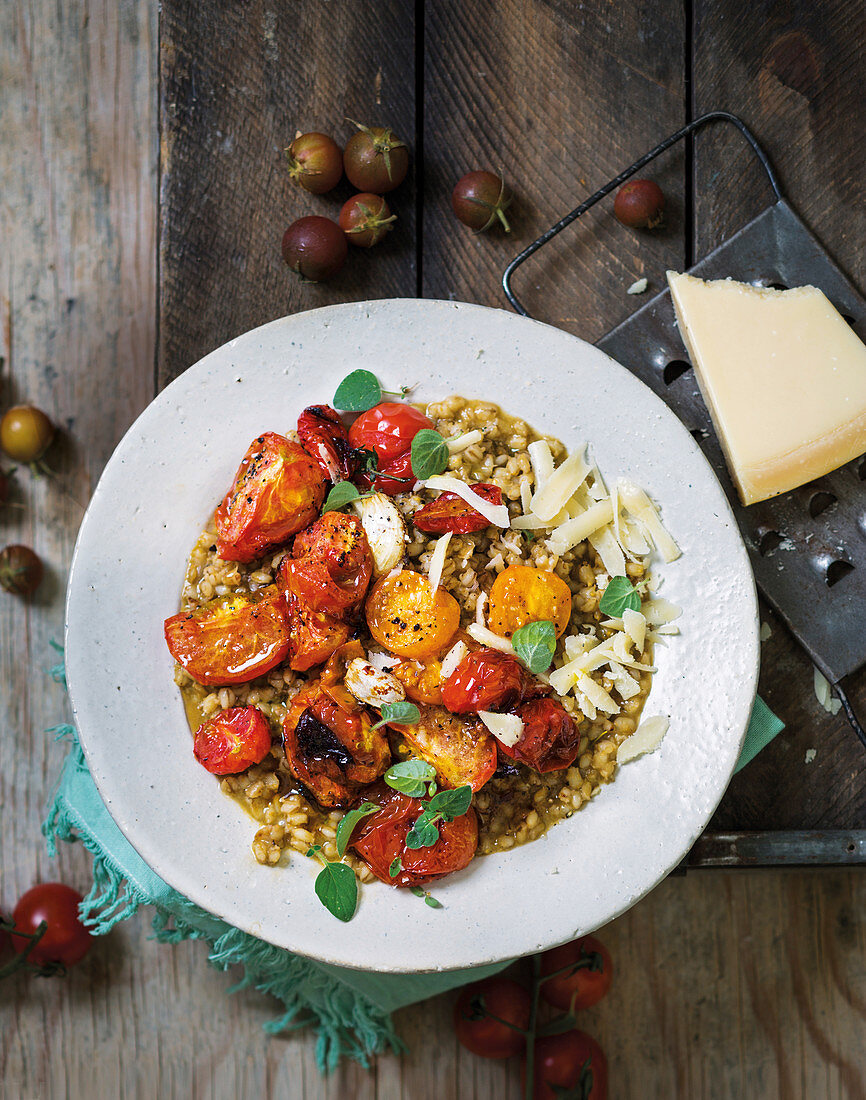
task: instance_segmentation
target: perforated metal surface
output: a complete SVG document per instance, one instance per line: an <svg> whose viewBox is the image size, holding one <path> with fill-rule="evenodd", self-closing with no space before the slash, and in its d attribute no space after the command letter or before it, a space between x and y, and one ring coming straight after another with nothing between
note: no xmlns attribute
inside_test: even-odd
<svg viewBox="0 0 866 1100"><path fill-rule="evenodd" d="M740 504L676 325L671 295L665 289L600 341L597 345L635 373L667 403L693 433L725 489L744 538L759 587L825 675L835 683L866 663L866 456L795 491L746 508ZM862 338L866 337L866 302L784 200L779 200L691 269L689 273L705 278L731 278L756 284L792 287L809 284L819 287L849 321Z"/></svg>

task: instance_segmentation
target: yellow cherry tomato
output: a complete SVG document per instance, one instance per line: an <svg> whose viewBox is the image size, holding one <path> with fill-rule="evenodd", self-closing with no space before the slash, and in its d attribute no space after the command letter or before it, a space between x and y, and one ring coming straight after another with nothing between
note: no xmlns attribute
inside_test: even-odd
<svg viewBox="0 0 866 1100"><path fill-rule="evenodd" d="M404 568L399 574L382 576L370 589L365 608L369 630L374 639L394 655L416 659L438 656L448 646L458 629L460 622L460 608L455 599L440 586L433 596L427 576Z"/></svg>
<svg viewBox="0 0 866 1100"><path fill-rule="evenodd" d="M505 637L511 637L515 631L529 623L540 621L553 621L557 638L565 631L570 618L572 607L572 594L567 584L555 573L528 566L514 565L508 567L497 576L489 594L489 609L488 626L494 632Z"/></svg>

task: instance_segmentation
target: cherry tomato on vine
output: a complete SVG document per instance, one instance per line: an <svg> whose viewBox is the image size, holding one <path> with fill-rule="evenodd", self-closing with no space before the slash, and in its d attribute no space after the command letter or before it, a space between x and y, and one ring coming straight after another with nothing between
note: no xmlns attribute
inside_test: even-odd
<svg viewBox="0 0 866 1100"><path fill-rule="evenodd" d="M335 275L343 266L348 254L348 247L345 235L336 223L322 216L308 216L296 220L286 229L282 241L282 256L286 265L304 279L313 282L323 281Z"/></svg>
<svg viewBox="0 0 866 1100"><path fill-rule="evenodd" d="M563 1033L539 1037L536 1041L533 1080L533 1100L560 1100L565 1096L580 1100L607 1100L608 1067L606 1058L599 1044L590 1035L578 1030L572 1030ZM526 1067L524 1060L523 1077L525 1082Z"/></svg>
<svg viewBox="0 0 866 1100"><path fill-rule="evenodd" d="M380 806L378 812L363 820L350 844L381 881L396 886L416 886L461 869L471 862L478 844L478 824L474 808L450 821L437 821L439 837L433 845L415 849L406 848L406 836L426 805L420 799L412 798L389 787L384 782L364 791L364 798ZM400 871L393 865L396 859L400 859ZM390 874L391 869L398 871L394 876Z"/></svg>
<svg viewBox="0 0 866 1100"><path fill-rule="evenodd" d="M350 243L356 246L368 248L378 243L393 227L396 216L392 214L385 200L379 195L371 193L361 193L350 198L342 207L339 217L339 223Z"/></svg>
<svg viewBox="0 0 866 1100"><path fill-rule="evenodd" d="M338 413L327 404L305 408L298 419L298 438L304 450L318 462L326 478L333 482L352 479L360 464L360 458L349 444L347 431Z"/></svg>
<svg viewBox="0 0 866 1100"><path fill-rule="evenodd" d="M204 723L196 730L194 740L194 757L209 772L216 775L236 774L264 760L271 748L270 726L264 715L255 706L240 706L226 709Z"/></svg>
<svg viewBox="0 0 866 1100"><path fill-rule="evenodd" d="M443 704L453 713L458 714L481 711L507 711L513 709L537 683L514 656L489 648L483 648L468 654L451 674L442 687Z"/></svg>
<svg viewBox="0 0 866 1100"><path fill-rule="evenodd" d="M296 136L286 151L289 162L289 174L291 179L312 194L322 194L331 190L339 183L343 173L343 152L332 138L319 132L308 132Z"/></svg>
<svg viewBox="0 0 866 1100"><path fill-rule="evenodd" d="M349 441L353 447L373 451L377 455L379 476L375 477L375 489L388 495L394 495L411 489L415 479L411 467L411 446L414 436L422 429L434 429L433 422L413 406L399 402L383 402L362 413L349 428ZM371 475L363 474L356 479L360 485L368 489L372 480Z"/></svg>
<svg viewBox="0 0 866 1100"><path fill-rule="evenodd" d="M504 181L499 177L488 171L474 171L466 174L456 184L452 193L452 210L459 221L478 232L485 231L499 221L506 233L510 232L510 226L504 212L512 201L512 195Z"/></svg>
<svg viewBox="0 0 866 1100"><path fill-rule="evenodd" d="M0 553L0 585L5 591L19 595L30 595L36 591L42 581L44 573L43 565L37 554L28 547L16 544L5 547Z"/></svg>
<svg viewBox="0 0 866 1100"><path fill-rule="evenodd" d="M84 957L92 945L92 935L79 919L78 906L83 897L70 887L60 883L44 883L33 887L20 898L13 911L12 919L17 930L29 934L35 933L43 919L48 927L28 956L28 961L37 965L59 963L65 966L72 966ZM14 950L20 954L24 952L31 941L14 933L10 936Z"/></svg>
<svg viewBox="0 0 866 1100"><path fill-rule="evenodd" d="M526 1043L525 1032L529 1025L531 1002L530 993L524 986L513 980L503 977L495 976L464 987L455 1005L454 1014L454 1027L459 1042L474 1054L487 1058L506 1058L524 1051Z"/></svg>
<svg viewBox="0 0 866 1100"><path fill-rule="evenodd" d="M600 1001L610 989L613 973L612 960L607 948L594 936L587 936L547 951L541 956L542 983L540 987L541 994L547 1002L565 1011L574 1011L591 1007ZM546 975L554 975L545 980Z"/></svg>
<svg viewBox="0 0 866 1100"><path fill-rule="evenodd" d="M55 428L44 412L32 406L23 405L10 407L0 421L0 447L13 460L25 463L37 462L49 447L55 435Z"/></svg>
<svg viewBox="0 0 866 1100"><path fill-rule="evenodd" d="M369 127L354 123L359 130L347 142L343 156L344 169L349 181L361 192L370 192L381 195L394 189L402 183L408 171L409 157L407 147L390 128L378 126Z"/></svg>
<svg viewBox="0 0 866 1100"><path fill-rule="evenodd" d="M489 520L455 493L444 492L414 513L413 522L416 528L427 533L442 533L449 532L463 534L482 530L489 526ZM470 486L474 493L490 504L502 505L502 492L499 486L488 483L477 483Z"/></svg>
<svg viewBox="0 0 866 1100"><path fill-rule="evenodd" d="M560 704L546 698L535 698L521 703L515 711L525 724L520 738L514 745L508 746L500 742L498 748L501 753L526 764L541 774L570 766L580 751L580 734L578 725Z"/></svg>

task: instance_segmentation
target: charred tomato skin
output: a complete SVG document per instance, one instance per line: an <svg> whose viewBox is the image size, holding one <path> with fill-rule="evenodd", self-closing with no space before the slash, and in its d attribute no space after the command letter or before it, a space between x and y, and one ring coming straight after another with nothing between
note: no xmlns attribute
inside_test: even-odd
<svg viewBox="0 0 866 1100"><path fill-rule="evenodd" d="M332 482L352 479L360 465L360 457L349 443L347 430L337 411L327 405L317 405L305 408L298 419L298 435L301 445L307 453L317 461L325 477Z"/></svg>
<svg viewBox="0 0 866 1100"><path fill-rule="evenodd" d="M498 746L499 752L512 759L520 761L539 773L544 773L569 767L578 756L581 738L577 723L560 704L546 698L534 698L520 704L515 712L524 722L523 732L515 745L507 746L500 742Z"/></svg>
<svg viewBox="0 0 866 1100"><path fill-rule="evenodd" d="M343 174L343 153L333 138L320 132L313 131L297 135L286 151L289 163L289 175L300 187L313 194L323 194L333 189L339 182Z"/></svg>
<svg viewBox="0 0 866 1100"><path fill-rule="evenodd" d="M378 476L362 474L355 479L359 487L368 488L374 483L376 490L393 496L412 488L415 480L411 465L411 445L415 435L422 429L435 429L432 420L411 405L401 402L382 402L357 417L349 429L349 442L354 448L375 452L378 464Z"/></svg>
<svg viewBox="0 0 866 1100"><path fill-rule="evenodd" d="M348 254L348 247L345 235L337 223L325 217L314 215L298 219L287 228L282 239L282 256L285 264L304 279L311 282L324 281L334 276L342 269Z"/></svg>
<svg viewBox="0 0 866 1100"><path fill-rule="evenodd" d="M441 687L443 704L454 714L463 714L480 711L509 711L521 702L532 679L515 656L489 648L483 648L467 654Z"/></svg>

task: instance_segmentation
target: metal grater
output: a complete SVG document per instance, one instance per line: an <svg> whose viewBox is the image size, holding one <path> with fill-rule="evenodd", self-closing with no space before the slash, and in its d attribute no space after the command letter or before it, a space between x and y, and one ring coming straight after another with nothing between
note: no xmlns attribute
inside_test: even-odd
<svg viewBox="0 0 866 1100"><path fill-rule="evenodd" d="M866 737L839 682L866 663L866 456L796 490L746 508L740 503L676 325L671 293L665 289L598 342L599 347L629 369L665 401L692 432L726 492L743 537L760 590L834 687L858 736L866 746ZM503 288L515 310L527 314L511 289L510 279L517 266L598 201L679 140L708 123L718 121L733 123L750 143L766 171L777 200L688 272L704 278L732 278L757 285L785 288L811 284L821 289L862 337L866 331L866 302L783 198L768 158L740 119L725 112L711 112L683 128L623 172L516 257L503 276Z"/></svg>

